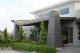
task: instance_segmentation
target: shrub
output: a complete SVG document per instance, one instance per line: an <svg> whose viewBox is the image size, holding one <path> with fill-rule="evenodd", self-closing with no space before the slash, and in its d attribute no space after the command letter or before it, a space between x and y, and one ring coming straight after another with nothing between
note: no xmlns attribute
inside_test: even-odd
<svg viewBox="0 0 80 53"><path fill-rule="evenodd" d="M33 44L37 44L36 41L32 41L31 43Z"/></svg>
<svg viewBox="0 0 80 53"><path fill-rule="evenodd" d="M12 46L12 44L8 43L1 44L0 42L0 47L5 47Z"/></svg>
<svg viewBox="0 0 80 53"><path fill-rule="evenodd" d="M19 30L18 34L18 38L19 42L22 42L23 38L23 31L22 26L21 24Z"/></svg>
<svg viewBox="0 0 80 53"><path fill-rule="evenodd" d="M40 32L40 36L39 43L43 45L45 45L46 41L46 33L44 25L44 22L42 21L40 26L41 28Z"/></svg>
<svg viewBox="0 0 80 53"><path fill-rule="evenodd" d="M17 38L16 40L12 40L12 43L19 42L19 40Z"/></svg>
<svg viewBox="0 0 80 53"><path fill-rule="evenodd" d="M14 43L12 47L14 48L12 49L16 49L28 51L32 51L44 53L56 53L56 48L54 47L49 46L45 45L39 45L26 43Z"/></svg>
<svg viewBox="0 0 80 53"><path fill-rule="evenodd" d="M28 43L30 41L28 40L22 40L23 43Z"/></svg>
<svg viewBox="0 0 80 53"><path fill-rule="evenodd" d="M30 40L34 40L34 29L31 29L31 33L29 38Z"/></svg>
<svg viewBox="0 0 80 53"><path fill-rule="evenodd" d="M10 39L13 40L13 35L11 33Z"/></svg>
<svg viewBox="0 0 80 53"><path fill-rule="evenodd" d="M11 43L11 40L9 39L4 39L4 41L3 39L4 43Z"/></svg>
<svg viewBox="0 0 80 53"><path fill-rule="evenodd" d="M0 38L0 44L3 43L4 43L4 38L2 38L4 37Z"/></svg>
<svg viewBox="0 0 80 53"><path fill-rule="evenodd" d="M5 28L4 31L4 38L7 39L8 39L7 30L7 28Z"/></svg>

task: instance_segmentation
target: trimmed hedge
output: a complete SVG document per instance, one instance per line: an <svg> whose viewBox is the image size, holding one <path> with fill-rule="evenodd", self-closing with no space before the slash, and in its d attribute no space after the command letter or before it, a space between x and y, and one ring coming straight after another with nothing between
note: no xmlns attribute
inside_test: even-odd
<svg viewBox="0 0 80 53"><path fill-rule="evenodd" d="M44 53L56 53L56 48L54 47L49 46L45 45L38 45L26 43L14 43L12 47L13 47L13 49L23 50L28 51L32 51Z"/></svg>

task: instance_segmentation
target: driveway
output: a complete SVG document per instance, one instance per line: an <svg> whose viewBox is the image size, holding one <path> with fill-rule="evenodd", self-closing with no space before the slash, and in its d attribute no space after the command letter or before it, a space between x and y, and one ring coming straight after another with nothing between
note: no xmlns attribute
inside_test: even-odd
<svg viewBox="0 0 80 53"><path fill-rule="evenodd" d="M63 48L57 48L57 53L80 53L80 46L77 46L67 45Z"/></svg>

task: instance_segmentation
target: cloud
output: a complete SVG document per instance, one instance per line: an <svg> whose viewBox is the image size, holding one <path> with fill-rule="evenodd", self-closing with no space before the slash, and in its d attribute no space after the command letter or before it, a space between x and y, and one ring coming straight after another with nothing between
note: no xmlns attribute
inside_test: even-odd
<svg viewBox="0 0 80 53"><path fill-rule="evenodd" d="M8 28L8 32L12 32L13 28L14 30L14 25L11 21L11 19L26 19L31 20L29 19L33 19L36 17L33 15L29 13L34 10L35 10L49 6L53 4L58 3L63 1L65 0L0 0L0 29L3 30L4 30L5 26L6 27Z"/></svg>

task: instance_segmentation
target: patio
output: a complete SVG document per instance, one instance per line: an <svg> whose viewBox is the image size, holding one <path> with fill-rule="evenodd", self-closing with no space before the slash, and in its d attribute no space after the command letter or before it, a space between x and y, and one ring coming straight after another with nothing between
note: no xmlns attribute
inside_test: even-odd
<svg viewBox="0 0 80 53"><path fill-rule="evenodd" d="M57 48L57 53L80 53L80 46L68 45L67 45L63 48Z"/></svg>

